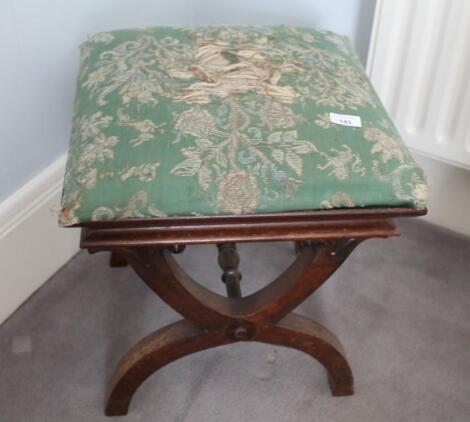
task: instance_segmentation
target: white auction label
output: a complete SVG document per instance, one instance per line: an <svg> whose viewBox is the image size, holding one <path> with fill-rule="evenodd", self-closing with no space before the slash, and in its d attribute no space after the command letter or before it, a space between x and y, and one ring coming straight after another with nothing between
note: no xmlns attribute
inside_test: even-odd
<svg viewBox="0 0 470 422"><path fill-rule="evenodd" d="M352 115L341 114L330 112L329 114L331 122L337 124L345 126L356 127L362 127L362 124L360 116Z"/></svg>

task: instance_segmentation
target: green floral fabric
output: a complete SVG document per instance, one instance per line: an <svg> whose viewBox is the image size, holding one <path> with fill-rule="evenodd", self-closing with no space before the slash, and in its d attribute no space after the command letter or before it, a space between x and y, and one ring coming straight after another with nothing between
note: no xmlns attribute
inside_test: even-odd
<svg viewBox="0 0 470 422"><path fill-rule="evenodd" d="M350 207L389 206L425 207L427 188L421 169L414 162L368 80L347 38L327 31L280 26L276 27L209 27L177 28L163 27L135 30L122 30L96 34L82 45L74 117L60 219L61 225L72 225L96 220L194 215L265 213ZM362 127L344 126L331 121L330 112L361 117Z"/></svg>

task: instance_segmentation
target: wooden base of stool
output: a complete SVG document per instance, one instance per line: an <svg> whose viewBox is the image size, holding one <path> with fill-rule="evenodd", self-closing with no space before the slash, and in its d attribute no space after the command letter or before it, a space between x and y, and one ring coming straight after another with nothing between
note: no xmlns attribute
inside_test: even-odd
<svg viewBox="0 0 470 422"><path fill-rule="evenodd" d="M120 250L119 254L132 266L148 286L186 319L158 330L145 338L127 353L118 365L112 378L106 408L106 415L122 415L127 413L132 396L140 385L159 368L179 358L198 351L240 341L256 341L290 347L303 351L318 360L327 370L333 396L353 394L353 376L339 341L326 328L307 318L290 312L321 285L341 264L360 241L352 240L320 243L304 242L298 257L285 272L268 286L247 297L226 298L216 294L193 281L178 265L166 248L136 248ZM237 258L227 257L227 250L236 251L233 245L219 245L221 260L237 262ZM224 272L226 283L231 270Z"/></svg>
<svg viewBox="0 0 470 422"><path fill-rule="evenodd" d="M348 212L349 219L340 213L331 211L327 219L322 212L295 214L290 222L286 216L266 216L266 221L258 216L234 217L236 224L230 223L231 217L207 219L167 219L166 225L147 227L141 222L129 222L129 227L121 227L103 222L83 229L81 247L89 249L91 253L104 250L112 251L111 265L128 263L150 289L181 315L184 319L159 329L139 342L122 358L114 372L109 386L105 413L111 416L127 414L132 397L141 384L158 369L180 358L202 350L242 341L255 341L293 348L306 353L322 364L326 370L332 394L338 396L353 395L353 375L339 340L325 327L292 311L327 280L339 267L362 240L373 237L385 237L398 235L398 231L392 221L385 217L413 214L406 210L366 210L361 214ZM235 241L295 240L297 256L289 268L267 286L249 296L241 297L239 263ZM211 243L218 246L219 262L229 297L224 297L209 290L197 283L177 264L171 253L183 252L185 243ZM273 224L273 218L280 218L279 224Z"/></svg>

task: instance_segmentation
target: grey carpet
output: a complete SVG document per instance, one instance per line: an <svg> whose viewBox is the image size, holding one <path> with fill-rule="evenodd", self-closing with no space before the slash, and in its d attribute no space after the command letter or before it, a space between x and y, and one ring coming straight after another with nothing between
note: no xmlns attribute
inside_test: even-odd
<svg viewBox="0 0 470 422"><path fill-rule="evenodd" d="M359 246L342 268L298 310L322 322L338 335L345 348L356 379L356 395L336 399L330 396L324 371L318 363L300 352L256 343L242 343L199 353L178 361L162 369L143 385L134 398L129 415L119 420L177 422L302 421L414 421L470 421L470 240L415 220L401 222L402 238L370 240ZM106 421L103 410L105 384L119 357L140 338L160 326L175 320L179 317L163 303L128 269L109 269L107 254L89 255L83 251L65 266L0 328L0 422ZM291 243L241 245L244 293L249 293L267 282L287 266L294 256ZM190 247L178 259L198 280L222 293L215 247Z"/></svg>

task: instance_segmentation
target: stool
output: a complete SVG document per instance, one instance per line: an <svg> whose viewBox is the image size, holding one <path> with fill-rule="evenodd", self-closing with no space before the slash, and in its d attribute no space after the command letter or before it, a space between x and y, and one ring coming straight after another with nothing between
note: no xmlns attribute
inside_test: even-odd
<svg viewBox="0 0 470 422"><path fill-rule="evenodd" d="M364 239L399 235L393 218L425 215L427 185L421 169L416 165L366 77L348 39L331 32L289 27L231 27L212 26L188 28L165 27L115 31L96 34L82 45L75 110L60 216L61 226L82 227L81 247L91 252L110 251L112 267L130 265L141 279L183 318L146 336L123 357L112 376L106 403L106 415L126 415L134 393L149 376L167 364L195 352L241 341L257 341L301 350L319 361L326 369L333 396L353 395L353 376L341 344L327 328L292 311L327 280ZM292 241L298 254L289 268L261 290L242 297L237 242ZM213 244L218 247L218 260L228 297L214 293L194 281L177 263L171 254L182 253L186 245Z"/></svg>

